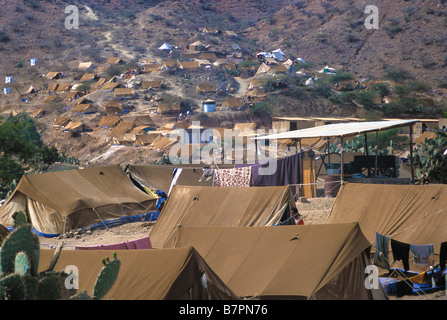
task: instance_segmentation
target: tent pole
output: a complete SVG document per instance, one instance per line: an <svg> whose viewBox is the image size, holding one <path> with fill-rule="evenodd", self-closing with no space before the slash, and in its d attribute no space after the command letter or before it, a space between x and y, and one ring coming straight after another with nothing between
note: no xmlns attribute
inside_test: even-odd
<svg viewBox="0 0 447 320"><path fill-rule="evenodd" d="M378 160L379 144L378 135L378 131L376 131L376 146L375 163L375 171L374 176L377 177L378 165Z"/></svg>
<svg viewBox="0 0 447 320"><path fill-rule="evenodd" d="M410 125L410 157L411 175L411 183L414 184L414 166L413 149L413 125Z"/></svg>
<svg viewBox="0 0 447 320"><path fill-rule="evenodd" d="M343 162L344 164L343 160L344 146L344 140L342 135L341 137L341 158L340 162L341 160L340 169L340 175L341 185L343 185L343 177L344 173Z"/></svg>

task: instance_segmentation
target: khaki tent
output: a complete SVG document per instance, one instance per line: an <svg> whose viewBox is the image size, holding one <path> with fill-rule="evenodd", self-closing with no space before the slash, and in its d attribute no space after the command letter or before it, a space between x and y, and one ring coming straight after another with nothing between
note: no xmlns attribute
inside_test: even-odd
<svg viewBox="0 0 447 320"><path fill-rule="evenodd" d="M166 60L168 61L163 61L160 67L160 70L168 70L174 68L178 66L178 61L176 60Z"/></svg>
<svg viewBox="0 0 447 320"><path fill-rule="evenodd" d="M199 69L200 67L200 63L197 61L183 61L179 62L179 68L182 69L190 70L195 69Z"/></svg>
<svg viewBox="0 0 447 320"><path fill-rule="evenodd" d="M247 91L245 95L245 99L249 102L252 103L256 103L264 101L267 96L267 95L258 88L255 88L255 89Z"/></svg>
<svg viewBox="0 0 447 320"><path fill-rule="evenodd" d="M66 126L71 120L69 117L64 116L60 115L62 116L58 116L56 120L52 126L58 128Z"/></svg>
<svg viewBox="0 0 447 320"><path fill-rule="evenodd" d="M67 83L63 83L65 84L59 84L59 85L56 91L59 92L69 92L71 89L71 84Z"/></svg>
<svg viewBox="0 0 447 320"><path fill-rule="evenodd" d="M209 52L204 52L199 55L199 59L202 59L212 61L216 61L217 59L217 57L215 53Z"/></svg>
<svg viewBox="0 0 447 320"><path fill-rule="evenodd" d="M136 137L135 141L133 145L136 146L145 146L149 145L156 139L157 135L141 133L143 134L140 134L136 135Z"/></svg>
<svg viewBox="0 0 447 320"><path fill-rule="evenodd" d="M226 100L222 103L222 107L232 109L238 109L243 107L244 103L242 98L234 97L229 97L225 99Z"/></svg>
<svg viewBox="0 0 447 320"><path fill-rule="evenodd" d="M93 64L92 62L80 62L78 66L78 69L85 70L89 69L95 66Z"/></svg>
<svg viewBox="0 0 447 320"><path fill-rule="evenodd" d="M57 103L62 101L62 98L59 97L55 95L48 95L50 96L45 96L45 98L44 98L42 103L46 104L49 103Z"/></svg>
<svg viewBox="0 0 447 320"><path fill-rule="evenodd" d="M111 100L105 104L104 107L106 113L108 114L112 114L121 113L123 110L123 105L115 100Z"/></svg>
<svg viewBox="0 0 447 320"><path fill-rule="evenodd" d="M114 127L110 133L111 138L112 137L118 141L124 141L124 138L125 134L130 132L135 126L135 122L133 121L127 121L123 120L115 127Z"/></svg>
<svg viewBox="0 0 447 320"><path fill-rule="evenodd" d="M171 190L169 197L156 223L150 231L151 241L154 248L161 248L174 232L174 228L179 225L194 226L264 226L276 224L280 221L284 212L288 212L286 208L295 207L290 186L268 187L217 187L187 186L175 185Z"/></svg>
<svg viewBox="0 0 447 320"><path fill-rule="evenodd" d="M148 64L144 65L141 72L144 73L153 73L159 71L161 67L161 64L157 63L153 63L155 64Z"/></svg>
<svg viewBox="0 0 447 320"><path fill-rule="evenodd" d="M370 264L369 253L371 245L365 238L358 224L349 223L345 224L265 227L199 227L179 226L164 248L193 246L208 263L216 273L239 297L247 299L299 299L322 300L386 300L387 297L381 285L375 290L367 289L365 285L365 267Z"/></svg>
<svg viewBox="0 0 447 320"><path fill-rule="evenodd" d="M162 84L162 81L160 80L152 80L150 81L142 81L141 88L143 89L160 88L161 88Z"/></svg>
<svg viewBox="0 0 447 320"><path fill-rule="evenodd" d="M418 245L429 244L439 244L447 240L447 185L438 184L432 185L394 185L351 183L343 183L326 223L341 223L358 221L367 239L373 244L375 243L375 231L392 239L405 243Z"/></svg>
<svg viewBox="0 0 447 320"><path fill-rule="evenodd" d="M287 67L283 65L276 64L268 65L264 63L262 63L259 67L256 74L264 74L262 73L273 74L286 73L287 71Z"/></svg>
<svg viewBox="0 0 447 320"><path fill-rule="evenodd" d="M100 120L98 126L104 128L109 128L114 127L119 124L120 120L121 122L121 117L119 116L102 116Z"/></svg>
<svg viewBox="0 0 447 320"><path fill-rule="evenodd" d="M118 82L107 82L102 85L100 91L104 92L113 91L114 91L115 88L117 88L121 87L121 84Z"/></svg>
<svg viewBox="0 0 447 320"><path fill-rule="evenodd" d="M88 114L93 113L96 111L94 107L90 103L87 103L83 104L78 104L72 109L72 113L75 114Z"/></svg>
<svg viewBox="0 0 447 320"><path fill-rule="evenodd" d="M151 115L145 114L147 115L137 115L125 116L124 115L123 120L128 121L133 121L135 126L139 127L150 128L156 128L157 126L150 116Z"/></svg>
<svg viewBox="0 0 447 320"><path fill-rule="evenodd" d="M174 166L166 165L129 165L125 168L127 173L133 180L133 181L143 187L162 191L167 194L169 191L173 177ZM208 180L204 179L199 182L203 174L203 170L199 167L193 168L182 167L182 170L175 185L192 186L212 186L212 179Z"/></svg>
<svg viewBox="0 0 447 320"><path fill-rule="evenodd" d="M7 227L13 226L12 214L20 210L26 213L30 222L36 230L44 234L59 234L74 228L86 227L92 224L115 218L149 212L155 207L155 199L133 185L118 164L113 166L94 167L90 168L24 175L13 193L0 208L0 223Z"/></svg>
<svg viewBox="0 0 447 320"><path fill-rule="evenodd" d="M189 45L189 49L193 51L201 51L206 50L206 45L199 41L197 41Z"/></svg>
<svg viewBox="0 0 447 320"><path fill-rule="evenodd" d="M220 32L214 27L208 26L204 26L200 28L199 27L199 31L203 32L204 33L212 33L214 34Z"/></svg>
<svg viewBox="0 0 447 320"><path fill-rule="evenodd" d="M215 92L216 90L216 84L208 83L201 83L196 86L196 93L204 93Z"/></svg>
<svg viewBox="0 0 447 320"><path fill-rule="evenodd" d="M163 152L173 145L173 144L177 143L177 140L173 138L168 137L161 135L157 135L159 136L155 139L154 140L150 146L153 150L161 152Z"/></svg>
<svg viewBox="0 0 447 320"><path fill-rule="evenodd" d="M117 257L121 262L120 268L117 279L103 300L233 300L238 298L217 276L195 249L191 247L186 248L153 250L154 249L117 250ZM63 270L68 266L77 266L79 273L79 291L86 290L89 295L93 295L93 289L98 275L103 267L102 260L104 256L113 259L110 250L62 250L58 260L55 266L55 270ZM54 250L41 250L39 265L39 272L44 270L51 263ZM206 279L206 286L202 281Z"/></svg>
<svg viewBox="0 0 447 320"><path fill-rule="evenodd" d="M45 115L45 110L41 108L39 108L35 110L31 115L32 118L40 118Z"/></svg>
<svg viewBox="0 0 447 320"><path fill-rule="evenodd" d="M90 129L88 126L87 127L83 121L70 121L69 123L62 127L62 131L67 132L82 132L89 131Z"/></svg>
<svg viewBox="0 0 447 320"><path fill-rule="evenodd" d="M118 57L109 57L106 62L107 65L118 64L123 63L123 59L122 59Z"/></svg>
<svg viewBox="0 0 447 320"><path fill-rule="evenodd" d="M181 110L181 102L177 101L166 101L158 104L157 111L162 114L170 113L175 112L180 112Z"/></svg>
<svg viewBox="0 0 447 320"><path fill-rule="evenodd" d="M53 92L57 91L59 84L57 83L50 83L47 88L48 93L49 92Z"/></svg>
<svg viewBox="0 0 447 320"><path fill-rule="evenodd" d="M58 79L62 78L63 74L62 72L49 72L46 74L46 78L49 79Z"/></svg>
<svg viewBox="0 0 447 320"><path fill-rule="evenodd" d="M84 73L80 79L81 82L93 80L97 77L96 76L94 73L85 73L85 75Z"/></svg>
<svg viewBox="0 0 447 320"><path fill-rule="evenodd" d="M118 98L130 98L135 97L135 89L133 88L115 88L114 91L114 96Z"/></svg>

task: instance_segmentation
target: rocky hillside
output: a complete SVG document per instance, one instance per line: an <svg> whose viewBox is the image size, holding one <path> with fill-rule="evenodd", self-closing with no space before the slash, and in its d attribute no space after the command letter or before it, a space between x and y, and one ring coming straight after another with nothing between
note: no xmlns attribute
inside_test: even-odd
<svg viewBox="0 0 447 320"><path fill-rule="evenodd" d="M92 134L62 136L52 125L59 115L68 115L75 102L43 103L51 83L80 84L83 73L78 67L80 62L90 61L96 66L104 66L109 57L119 57L126 61L125 67L134 68L143 61L183 60L190 51L189 45L197 41L204 43L208 52L215 52L219 60L232 59L233 67L201 66L199 70L172 69L137 75L135 80L138 97L127 103L133 112L154 112L162 94L179 97L194 113L194 117L204 125L215 127L230 127L237 122L256 122L260 127L269 128L273 116L357 116L373 118L388 117L432 117L441 115L447 108L446 88L447 48L447 5L444 0L390 1L378 0L374 3L379 11L379 30L369 30L364 27L366 2L358 0L313 1L309 0L217 0L165 1L119 0L49 1L20 0L2 2L0 18L0 67L4 77L13 76L13 83L2 85L11 89L9 94L0 94L0 114L13 110L31 113L38 108L45 108L45 116L37 119L43 139L68 155L91 161L111 163L130 156L142 163L148 158L155 159L159 153L151 151L146 154L133 150L123 156L111 156L107 130L93 130ZM220 105L228 97L244 98L260 64L255 54L280 48L285 54L285 59L304 59L304 64L295 63L293 71L265 77L260 88L265 99L254 108L237 112L224 110L204 116L201 112L201 101L212 98ZM114 94L97 89L83 92L92 102L97 112L81 119L96 129L103 114L103 106ZM79 11L79 29L67 29L64 24L71 13L64 10L69 5L76 5ZM374 85L391 74L404 80L395 89ZM164 87L154 91L141 89L141 81L163 79ZM196 93L196 85L207 82L217 84L217 90L210 94ZM334 67L340 77L335 81L317 72L326 66ZM175 119L176 115L162 116L153 114L159 128ZM106 81L124 70L121 66L112 73L93 71ZM49 72L63 72L61 81L45 78ZM368 92L353 81L369 78ZM318 79L316 87L307 87L304 82L311 76ZM164 42L174 46L172 52L157 50ZM216 28L217 33L200 31L203 26ZM386 95L393 103L384 108L382 104ZM129 78L118 79L121 86L127 86ZM31 85L39 91L30 95L26 93ZM38 58L36 66L30 66L30 58ZM307 69L304 75L295 73L303 68ZM117 153L129 148L115 148Z"/></svg>

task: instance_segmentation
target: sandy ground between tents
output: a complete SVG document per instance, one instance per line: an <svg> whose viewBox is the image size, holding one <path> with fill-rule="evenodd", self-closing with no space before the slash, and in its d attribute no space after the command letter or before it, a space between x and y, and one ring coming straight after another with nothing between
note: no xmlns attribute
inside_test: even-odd
<svg viewBox="0 0 447 320"><path fill-rule="evenodd" d="M148 236L150 229L154 223L152 222L134 222L107 229L95 230L90 233L85 233L72 237L63 239L55 238L40 238L41 248L46 249L55 248L59 242L63 242L65 250L73 249L77 246L84 246L102 244L111 244L138 239ZM297 207L302 215L306 224L324 224L332 208L335 198L321 197L309 199L302 198L296 202ZM428 294L398 297L390 295L390 300L447 300L446 290Z"/></svg>

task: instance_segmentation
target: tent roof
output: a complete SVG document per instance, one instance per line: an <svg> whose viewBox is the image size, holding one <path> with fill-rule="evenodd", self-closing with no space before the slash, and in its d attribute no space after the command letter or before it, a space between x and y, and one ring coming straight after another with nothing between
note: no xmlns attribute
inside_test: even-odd
<svg viewBox="0 0 447 320"><path fill-rule="evenodd" d="M364 287L365 269L367 262L363 260L372 245L364 237L357 223L342 224L266 227L205 227L179 226L165 247L173 247L194 246L219 276L238 296L248 298L265 298L280 297L320 299L322 295L327 299L372 299L369 291ZM324 287L332 282L337 283L328 290ZM344 271L349 273L349 279L340 276Z"/></svg>
<svg viewBox="0 0 447 320"><path fill-rule="evenodd" d="M141 191L128 178L119 165L106 166L24 175L11 196L0 208L0 223L8 227L13 225L13 214L20 210L27 213L31 224L40 232L47 234L59 234L74 228L86 227L95 223L134 214L146 213L155 207L155 198Z"/></svg>
<svg viewBox="0 0 447 320"><path fill-rule="evenodd" d="M162 165L129 165L127 168L127 172L131 174L132 177L144 186L168 193L173 177L173 167ZM183 169L176 184L179 185L202 186L212 186L212 180L199 182L203 172L200 168L184 168Z"/></svg>
<svg viewBox="0 0 447 320"><path fill-rule="evenodd" d="M373 244L376 232L401 242L418 245L439 243L447 241L447 185L438 184L434 185L386 185L345 183L340 189L330 215L325 223L341 223L358 221L367 239Z"/></svg>
<svg viewBox="0 0 447 320"><path fill-rule="evenodd" d="M328 137L340 137L357 135L363 133L371 132L412 125L419 120L397 120L395 121L379 121L367 122L345 123L340 123L308 128L304 129L286 132L255 138L256 139L265 140L272 139L300 139L305 138Z"/></svg>
<svg viewBox="0 0 447 320"><path fill-rule="evenodd" d="M119 165L112 165L108 166L95 167L84 169L78 169L45 173L27 174L23 176L10 199L18 192L22 193L35 200L45 205L54 209L61 214L68 215L81 209L88 208L96 208L110 204L143 202L149 200L153 200L153 198L135 187L123 172Z"/></svg>
<svg viewBox="0 0 447 320"><path fill-rule="evenodd" d="M222 187L200 186L186 186L176 185L172 188L167 202L154 226L150 231L151 241L154 247L162 247L174 231L174 227L179 225L196 226L263 226L279 222L284 209L291 199L291 191L289 186L267 187Z"/></svg>
<svg viewBox="0 0 447 320"><path fill-rule="evenodd" d="M150 249L122 250L116 250L118 259L122 262L116 281L104 298L104 300L187 300L192 299L196 300L207 299L218 300L237 299L237 297L217 276L192 246L187 248L154 250ZM55 267L56 270L62 270L71 265L77 265L79 272L79 287L86 290L89 295L93 294L94 285L99 273L103 267L102 260L105 256L112 258L112 252L108 250L62 250ZM41 251L39 271L50 264L54 251L46 249ZM204 272L208 282L208 290L204 288L201 281Z"/></svg>

